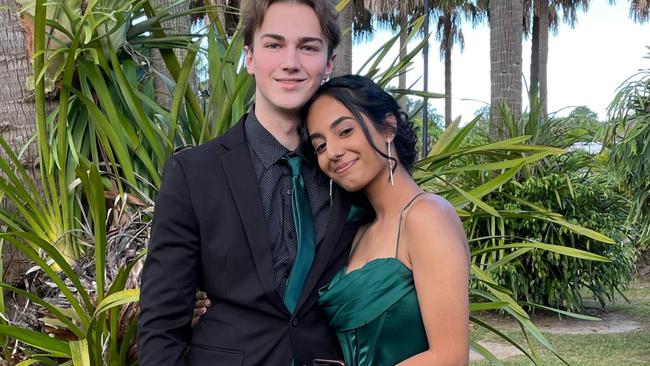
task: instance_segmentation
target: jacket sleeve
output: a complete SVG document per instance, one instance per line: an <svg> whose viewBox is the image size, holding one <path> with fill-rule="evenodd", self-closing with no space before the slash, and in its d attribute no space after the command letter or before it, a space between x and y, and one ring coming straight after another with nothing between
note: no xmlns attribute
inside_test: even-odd
<svg viewBox="0 0 650 366"><path fill-rule="evenodd" d="M177 157L173 156L165 164L162 185L156 200L151 236L142 276L140 302L141 310L138 322L138 346L140 366L185 366L184 354L191 340L191 320L197 284L200 273L200 245L199 230L185 174Z"/></svg>

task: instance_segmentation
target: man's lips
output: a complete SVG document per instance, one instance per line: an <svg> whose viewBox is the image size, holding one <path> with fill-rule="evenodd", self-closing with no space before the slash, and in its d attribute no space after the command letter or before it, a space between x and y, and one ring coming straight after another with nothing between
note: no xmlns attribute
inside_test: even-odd
<svg viewBox="0 0 650 366"><path fill-rule="evenodd" d="M297 78L276 78L275 80L283 86L286 87L293 87L305 81L307 79Z"/></svg>
<svg viewBox="0 0 650 366"><path fill-rule="evenodd" d="M343 163L338 165L335 169L335 173L339 175L343 175L348 172L351 168L357 161L357 159L352 159L354 160L347 161Z"/></svg>

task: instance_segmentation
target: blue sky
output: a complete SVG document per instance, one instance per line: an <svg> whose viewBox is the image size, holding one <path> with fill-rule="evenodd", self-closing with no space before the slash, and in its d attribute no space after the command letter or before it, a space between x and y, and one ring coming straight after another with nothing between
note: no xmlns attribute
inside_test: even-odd
<svg viewBox="0 0 650 366"><path fill-rule="evenodd" d="M575 106L585 105L597 113L601 120L605 120L607 107L613 98L617 87L641 68L650 68L650 59L645 58L650 52L650 24L636 24L629 16L629 1L620 1L610 6L606 0L592 1L588 12L578 12L578 21L573 29L563 23L556 34L551 34L549 38L548 85L548 112L560 111L558 115L565 115ZM490 101L489 28L486 22L474 28L468 23L463 24L465 47L462 54L457 46L453 53L452 60L453 116L463 114L463 121L470 119L479 108ZM439 44L432 35L430 42L429 71L429 91L444 93L444 66L439 57ZM360 62L372 53L376 47L391 36L390 32L382 31L371 41L354 44L353 72L361 66ZM525 39L523 47L523 70L525 78L529 79L530 59L530 40ZM422 75L422 57L417 57L414 68L407 77L409 84ZM432 100L432 104L440 114L444 113L444 101ZM525 95L523 103L528 104ZM423 88L421 83L416 87Z"/></svg>

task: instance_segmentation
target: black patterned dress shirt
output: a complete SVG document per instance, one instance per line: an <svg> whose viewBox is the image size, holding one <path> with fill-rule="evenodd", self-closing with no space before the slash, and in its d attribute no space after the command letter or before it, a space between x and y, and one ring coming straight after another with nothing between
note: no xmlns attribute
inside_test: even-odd
<svg viewBox="0 0 650 366"><path fill-rule="evenodd" d="M292 211L291 189L292 187L290 167L280 158L290 151L278 142L259 122L252 111L245 120L245 131L261 197L270 241L274 276L273 281L276 291L283 296L287 280L296 257L297 247L297 240ZM301 170L309 198L313 215L317 249L324 236L329 217L329 193L328 180L320 171L313 156L305 156L299 148L295 153L301 156L304 160Z"/></svg>

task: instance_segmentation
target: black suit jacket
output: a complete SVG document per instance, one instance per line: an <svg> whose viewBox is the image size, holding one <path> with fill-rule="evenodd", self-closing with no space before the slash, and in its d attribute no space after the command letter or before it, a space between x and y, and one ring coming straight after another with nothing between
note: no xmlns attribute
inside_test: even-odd
<svg viewBox="0 0 650 366"><path fill-rule="evenodd" d="M357 226L355 222L346 222L350 204L343 191L337 191L324 239L317 246L316 257L294 313L290 314L273 285L271 246L249 148L245 140L243 119L226 134L203 145L172 156L165 164L163 182L156 203L151 238L142 277L138 343L141 366L186 365L291 365L292 354L296 365L310 365L313 358L338 358L338 342L328 326L326 317L316 303L318 288L327 284L344 263ZM197 286L206 291L213 304L192 330L190 324Z"/></svg>

